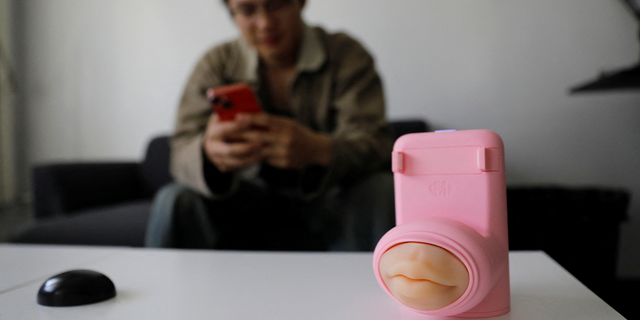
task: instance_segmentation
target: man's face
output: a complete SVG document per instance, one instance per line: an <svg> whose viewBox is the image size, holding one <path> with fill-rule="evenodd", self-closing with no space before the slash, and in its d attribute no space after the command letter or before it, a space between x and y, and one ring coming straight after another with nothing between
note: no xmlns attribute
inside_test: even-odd
<svg viewBox="0 0 640 320"><path fill-rule="evenodd" d="M228 6L233 16L234 21L239 28L243 36L248 43L256 48L261 58L269 60L276 59L287 59L295 55L304 26L301 15L301 12L305 2L301 0L229 0Z"/></svg>

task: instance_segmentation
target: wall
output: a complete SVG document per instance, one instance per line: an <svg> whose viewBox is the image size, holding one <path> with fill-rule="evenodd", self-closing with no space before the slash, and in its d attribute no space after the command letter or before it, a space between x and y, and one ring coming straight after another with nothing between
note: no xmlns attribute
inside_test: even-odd
<svg viewBox="0 0 640 320"><path fill-rule="evenodd" d="M346 30L360 39L374 53L387 90L389 118L424 117L437 128L473 129L484 128L496 131L505 139L508 183L512 185L557 184L572 186L604 186L628 188L635 196L640 194L640 91L568 96L568 88L597 76L599 72L631 65L638 61L638 25L618 0L493 0L475 1L453 0L348 0L309 0L305 15L310 24L319 22L330 30ZM154 134L170 132L182 86L197 58L212 44L235 36L236 32L223 6L216 0L120 0L98 1L68 0L15 0L20 23L18 34L22 81L25 89L21 99L25 146L23 176L30 164L48 161L112 159L140 159L145 144ZM632 219L624 228L620 273L624 276L640 276L640 228L636 222L640 217L640 200L633 199L631 210Z"/></svg>

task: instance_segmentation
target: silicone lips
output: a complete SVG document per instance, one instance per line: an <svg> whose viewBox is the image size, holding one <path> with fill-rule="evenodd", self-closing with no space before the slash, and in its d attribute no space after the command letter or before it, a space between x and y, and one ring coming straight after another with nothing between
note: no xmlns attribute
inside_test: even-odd
<svg viewBox="0 0 640 320"><path fill-rule="evenodd" d="M380 272L384 282L389 290L398 301L412 308L423 310L434 310L447 306L459 298L467 289L469 282L468 272L462 263L448 251L436 246L422 243L404 243L393 247L384 254L380 261Z"/></svg>
<svg viewBox="0 0 640 320"><path fill-rule="evenodd" d="M454 289L458 286L455 281L444 276L437 271L432 266L417 262L403 261L393 266L387 273L397 291L402 292L402 295L411 298L418 299L427 295L437 295L449 290Z"/></svg>

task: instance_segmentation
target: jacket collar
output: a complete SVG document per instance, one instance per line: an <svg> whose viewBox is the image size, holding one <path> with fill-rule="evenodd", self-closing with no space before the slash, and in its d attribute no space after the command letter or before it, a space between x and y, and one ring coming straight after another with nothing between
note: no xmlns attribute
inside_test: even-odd
<svg viewBox="0 0 640 320"><path fill-rule="evenodd" d="M320 38L319 31L316 29L305 25L305 29L303 35L303 39L300 51L301 50L297 66L298 73L305 72L313 72L318 70L324 63L326 59L326 53Z"/></svg>

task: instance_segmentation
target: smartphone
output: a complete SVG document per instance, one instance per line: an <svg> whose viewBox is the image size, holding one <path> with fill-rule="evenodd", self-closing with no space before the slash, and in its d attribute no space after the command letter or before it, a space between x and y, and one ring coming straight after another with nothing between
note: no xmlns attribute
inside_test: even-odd
<svg viewBox="0 0 640 320"><path fill-rule="evenodd" d="M258 113L262 111L257 100L251 88L246 83L238 83L230 85L207 89L207 97L211 103L213 109L218 116L220 121L233 121L238 113Z"/></svg>

